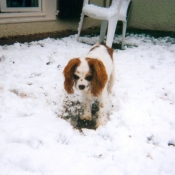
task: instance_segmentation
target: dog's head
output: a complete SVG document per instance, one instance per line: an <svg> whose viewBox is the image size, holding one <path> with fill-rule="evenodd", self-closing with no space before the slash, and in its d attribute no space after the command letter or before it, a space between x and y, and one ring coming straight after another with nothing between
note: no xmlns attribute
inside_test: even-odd
<svg viewBox="0 0 175 175"><path fill-rule="evenodd" d="M64 87L67 92L67 93L71 94L74 92L73 87L74 85L75 87L75 88L79 90L88 92L89 91L95 96L101 95L100 94L104 87L107 81L108 77L106 71L105 66L102 61L99 60L99 59L84 57L86 58L74 58L70 60L64 69L63 73L64 73L65 80L64 83Z"/></svg>

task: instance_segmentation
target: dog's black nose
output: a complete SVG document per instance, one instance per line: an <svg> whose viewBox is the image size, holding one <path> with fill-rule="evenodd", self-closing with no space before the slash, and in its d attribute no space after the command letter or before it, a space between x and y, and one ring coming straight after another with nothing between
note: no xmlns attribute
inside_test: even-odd
<svg viewBox="0 0 175 175"><path fill-rule="evenodd" d="M85 87L84 85L79 85L79 89L83 90Z"/></svg>

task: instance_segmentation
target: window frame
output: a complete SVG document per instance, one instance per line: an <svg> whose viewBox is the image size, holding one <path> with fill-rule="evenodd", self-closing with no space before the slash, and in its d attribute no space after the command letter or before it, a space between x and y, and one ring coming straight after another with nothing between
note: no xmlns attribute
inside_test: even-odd
<svg viewBox="0 0 175 175"><path fill-rule="evenodd" d="M0 0L0 11L3 13L8 13L13 12L11 13L20 12L41 12L42 10L42 0L38 0L39 7L7 7L7 3L6 0Z"/></svg>
<svg viewBox="0 0 175 175"><path fill-rule="evenodd" d="M0 8L0 24L15 23L33 22L46 21L58 20L57 19L58 12L57 9L57 0L52 0L52 2L51 4L49 0L40 0L41 2L41 10L39 11L24 11L18 12L20 11L10 12L2 12L1 9L1 5ZM1 1L3 0L0 0Z"/></svg>

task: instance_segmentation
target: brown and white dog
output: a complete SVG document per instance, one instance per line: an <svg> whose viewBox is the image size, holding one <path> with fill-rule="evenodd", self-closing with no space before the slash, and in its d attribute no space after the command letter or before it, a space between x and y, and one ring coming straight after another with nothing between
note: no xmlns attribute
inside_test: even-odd
<svg viewBox="0 0 175 175"><path fill-rule="evenodd" d="M96 122L96 128L100 125L104 125L106 123L107 115L109 111L109 100L108 93L110 93L112 89L112 87L114 83L114 77L115 73L114 70L113 49L103 44L95 44L91 49L86 56L71 59L66 66L63 71L65 79L64 83L64 87L68 94L70 94L74 93L74 91L73 87L74 87L78 90L82 91L84 110L84 114L79 118L82 120L86 119L87 120L92 120L91 109L90 103L93 99L94 98L98 98L99 104L99 109L98 118Z"/></svg>

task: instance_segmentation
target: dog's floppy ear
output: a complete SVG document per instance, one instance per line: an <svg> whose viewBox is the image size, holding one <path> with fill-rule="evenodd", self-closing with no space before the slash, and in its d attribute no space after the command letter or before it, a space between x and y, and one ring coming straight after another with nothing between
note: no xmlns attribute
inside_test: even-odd
<svg viewBox="0 0 175 175"><path fill-rule="evenodd" d="M100 94L101 92L105 86L106 83L108 78L105 67L102 61L98 60L99 59L90 58L86 58L88 62L90 68L93 74L91 82L91 93L95 96L101 95Z"/></svg>
<svg viewBox="0 0 175 175"><path fill-rule="evenodd" d="M68 94L72 94L74 91L73 92L74 79L73 74L74 76L75 69L78 68L76 67L80 65L80 61L79 58L74 58L70 60L64 69L63 73L65 78L64 85L64 87Z"/></svg>

